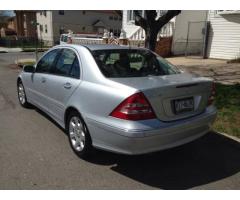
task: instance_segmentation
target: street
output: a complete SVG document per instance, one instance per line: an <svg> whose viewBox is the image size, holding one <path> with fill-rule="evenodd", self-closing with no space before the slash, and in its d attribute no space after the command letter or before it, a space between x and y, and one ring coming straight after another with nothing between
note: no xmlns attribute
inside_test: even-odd
<svg viewBox="0 0 240 200"><path fill-rule="evenodd" d="M91 158L87 161L78 158L72 151L69 145L67 136L61 128L47 116L36 108L25 109L20 106L17 99L16 82L17 74L21 71L13 64L16 59L25 58L34 58L34 53L1 53L0 56L0 189L240 189L240 144L219 134L212 132L197 140L191 143L180 147L151 154L139 156L126 156L100 151L95 151Z"/></svg>

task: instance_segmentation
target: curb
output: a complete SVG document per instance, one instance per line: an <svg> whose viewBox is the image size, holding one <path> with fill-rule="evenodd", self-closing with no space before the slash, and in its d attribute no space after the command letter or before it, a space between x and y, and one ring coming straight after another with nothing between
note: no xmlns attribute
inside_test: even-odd
<svg viewBox="0 0 240 200"><path fill-rule="evenodd" d="M237 142L240 143L240 138L238 138L234 136L229 135L225 133L221 132L213 131L216 133L220 135L224 136Z"/></svg>

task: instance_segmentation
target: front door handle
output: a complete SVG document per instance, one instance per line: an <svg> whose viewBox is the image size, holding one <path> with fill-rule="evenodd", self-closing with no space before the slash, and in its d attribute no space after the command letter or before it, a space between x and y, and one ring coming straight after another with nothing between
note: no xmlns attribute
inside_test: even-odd
<svg viewBox="0 0 240 200"><path fill-rule="evenodd" d="M70 89L72 87L71 83L68 82L63 85L65 87L63 88Z"/></svg>

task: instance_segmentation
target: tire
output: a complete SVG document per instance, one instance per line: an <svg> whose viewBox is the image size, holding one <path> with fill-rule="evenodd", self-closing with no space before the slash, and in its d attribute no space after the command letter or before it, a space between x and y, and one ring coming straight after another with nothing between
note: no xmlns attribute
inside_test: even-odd
<svg viewBox="0 0 240 200"><path fill-rule="evenodd" d="M30 104L28 103L24 87L22 81L20 81L22 80L18 81L17 87L18 97L19 102L21 106L25 108L29 108L30 106Z"/></svg>
<svg viewBox="0 0 240 200"><path fill-rule="evenodd" d="M90 156L91 153L93 148L92 145L92 141L89 132L85 123L78 112L76 111L71 111L67 118L66 127L66 132L67 134L69 139L70 145L75 154L81 158L86 159Z"/></svg>

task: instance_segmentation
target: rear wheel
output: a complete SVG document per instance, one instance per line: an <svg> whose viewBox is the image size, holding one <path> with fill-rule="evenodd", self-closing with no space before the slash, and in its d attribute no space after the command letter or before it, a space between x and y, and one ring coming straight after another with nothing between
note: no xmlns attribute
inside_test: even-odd
<svg viewBox="0 0 240 200"><path fill-rule="evenodd" d="M67 126L66 130L68 135L70 144L73 150L79 157L83 158L87 158L90 154L92 150L92 145L91 138L85 123L84 122L78 112L74 111L73 111L69 114L67 122Z"/></svg>
<svg viewBox="0 0 240 200"><path fill-rule="evenodd" d="M30 105L27 101L27 99L24 87L21 81L18 81L17 87L18 93L18 98L20 105L26 108L30 106Z"/></svg>

